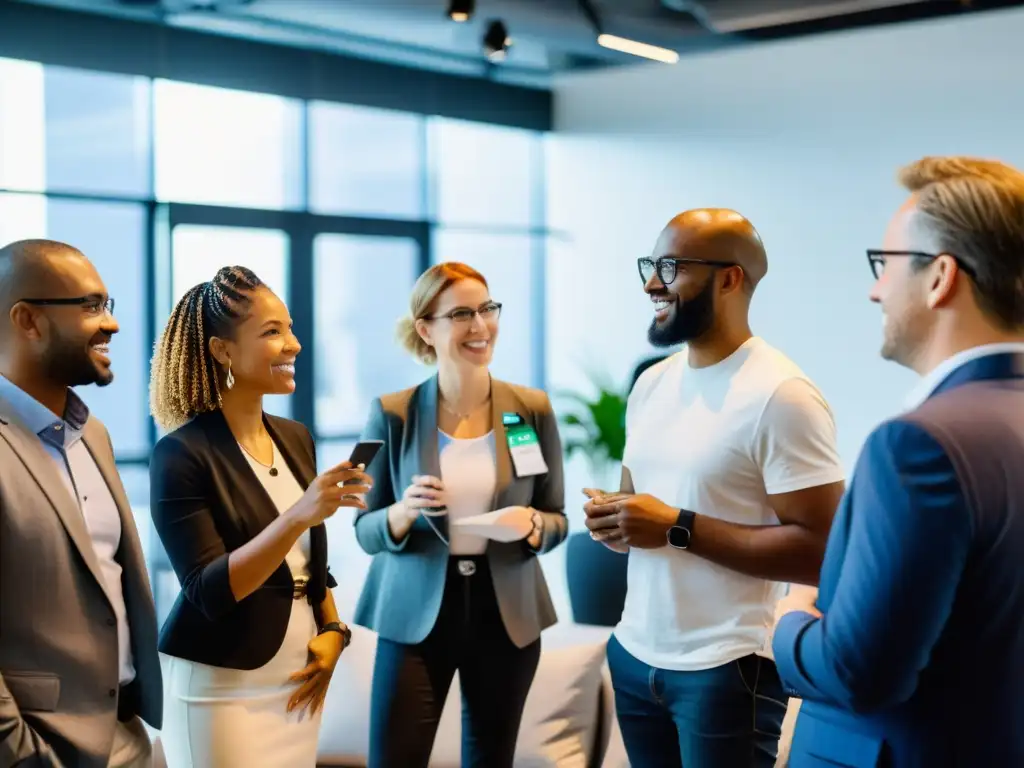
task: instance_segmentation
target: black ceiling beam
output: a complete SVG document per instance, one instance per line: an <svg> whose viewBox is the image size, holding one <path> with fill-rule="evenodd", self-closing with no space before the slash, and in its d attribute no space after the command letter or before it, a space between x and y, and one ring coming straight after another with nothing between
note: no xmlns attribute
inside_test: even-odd
<svg viewBox="0 0 1024 768"><path fill-rule="evenodd" d="M880 26L929 20L989 10L998 10L1024 5L1024 0L942 0L933 2L922 2L906 5L884 7L823 18L807 20L727 34L745 41L764 41L779 40Z"/></svg>

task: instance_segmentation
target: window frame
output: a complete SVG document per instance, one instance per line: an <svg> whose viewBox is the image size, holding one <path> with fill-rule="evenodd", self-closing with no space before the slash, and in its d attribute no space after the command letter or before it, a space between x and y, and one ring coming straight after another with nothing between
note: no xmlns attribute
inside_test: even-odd
<svg viewBox="0 0 1024 768"><path fill-rule="evenodd" d="M288 235L290 243L288 293L286 302L291 311L295 332L307 350L314 350L316 344L315 311L313 292L315 273L314 240L320 234L391 237L414 241L419 249L417 269L420 273L429 267L431 255L430 226L429 222L328 215L294 211L272 211L178 203L162 204L161 238L168 242L174 227L182 224L282 230ZM355 440L359 434L327 432L322 434L315 420L316 355L303 353L296 360L296 390L293 396L292 417L309 428L315 439ZM161 293L160 300L153 305L153 327L170 313L172 298L169 243L166 257L159 266ZM151 424L154 441L157 427Z"/></svg>

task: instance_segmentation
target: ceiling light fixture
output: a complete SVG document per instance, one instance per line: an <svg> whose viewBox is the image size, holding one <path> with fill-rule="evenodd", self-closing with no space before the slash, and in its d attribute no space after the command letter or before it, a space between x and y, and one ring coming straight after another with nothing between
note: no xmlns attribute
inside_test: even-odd
<svg viewBox="0 0 1024 768"><path fill-rule="evenodd" d="M499 20L493 20L488 26L483 39L483 43L484 51L488 59L493 62L503 61L506 57L508 49L513 42L509 36L507 28L503 22Z"/></svg>
<svg viewBox="0 0 1024 768"><path fill-rule="evenodd" d="M597 39L598 44L609 49L673 65L679 61L679 55L676 51L625 38L607 34L600 34Z"/></svg>
<svg viewBox="0 0 1024 768"><path fill-rule="evenodd" d="M670 64L678 63L679 55L676 51L642 42L605 33L600 17L591 0L578 0L578 4L582 13L586 16L597 36L597 43L603 47L632 55Z"/></svg>
<svg viewBox="0 0 1024 768"><path fill-rule="evenodd" d="M456 22L466 22L471 18L474 11L475 4L474 0L450 0L449 4L448 15L450 19Z"/></svg>

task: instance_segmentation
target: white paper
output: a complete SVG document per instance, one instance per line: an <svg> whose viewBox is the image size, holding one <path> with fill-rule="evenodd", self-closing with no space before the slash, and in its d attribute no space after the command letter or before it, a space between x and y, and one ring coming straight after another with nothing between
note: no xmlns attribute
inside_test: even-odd
<svg viewBox="0 0 1024 768"><path fill-rule="evenodd" d="M501 542L509 542L521 540L530 534L532 527L532 512L527 508L518 506L505 508L484 514L461 518L450 519L449 525L459 527L460 532L478 535L493 540Z"/></svg>

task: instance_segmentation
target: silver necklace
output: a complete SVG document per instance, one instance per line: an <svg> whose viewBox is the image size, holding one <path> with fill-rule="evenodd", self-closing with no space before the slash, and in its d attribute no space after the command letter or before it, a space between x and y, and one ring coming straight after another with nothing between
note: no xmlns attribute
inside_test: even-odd
<svg viewBox="0 0 1024 768"><path fill-rule="evenodd" d="M256 457L239 441L238 444L243 451L259 465L264 468L268 469L270 477L276 477L279 473L279 472L275 465L276 463L276 451L272 450L272 456L274 457L270 466L269 467L263 463Z"/></svg>

